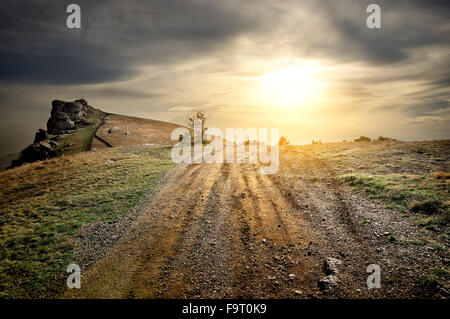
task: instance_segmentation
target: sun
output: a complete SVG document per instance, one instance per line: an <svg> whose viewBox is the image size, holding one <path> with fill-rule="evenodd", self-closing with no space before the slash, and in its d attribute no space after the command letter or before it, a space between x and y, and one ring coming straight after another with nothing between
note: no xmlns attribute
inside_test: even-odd
<svg viewBox="0 0 450 319"><path fill-rule="evenodd" d="M274 107L297 108L304 107L313 103L319 97L325 84L317 77L320 68L312 66L292 66L287 68L277 70L271 73L258 77L258 87L257 91L258 98L261 104Z"/></svg>

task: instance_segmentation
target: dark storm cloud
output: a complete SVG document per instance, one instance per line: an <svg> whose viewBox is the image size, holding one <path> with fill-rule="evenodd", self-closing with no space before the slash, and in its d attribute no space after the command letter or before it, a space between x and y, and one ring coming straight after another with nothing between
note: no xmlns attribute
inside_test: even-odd
<svg viewBox="0 0 450 319"><path fill-rule="evenodd" d="M59 1L8 1L2 4L2 12L0 16L1 59L0 66L0 80L19 83L40 81L44 83L58 84L99 83L117 80L135 73L142 64L168 63L210 53L230 39L255 25L248 18L226 6L214 1L175 1L109 1L105 2L77 1L82 11L82 30L70 30L65 27L65 6Z"/></svg>
<svg viewBox="0 0 450 319"><path fill-rule="evenodd" d="M117 80L123 78L127 75L127 71L113 64L106 66L105 63L101 64L92 59L88 59L78 56L69 55L51 54L13 53L12 52L4 53L0 53L0 61L1 79L13 82L47 84L86 84L102 82L106 80Z"/></svg>
<svg viewBox="0 0 450 319"><path fill-rule="evenodd" d="M381 5L383 29L370 31L365 25L367 5L374 1L283 1L193 1L171 0L167 1L107 1L103 2L77 1L82 10L82 30L70 30L65 27L65 3L58 1L3 1L0 19L1 57L0 68L0 80L14 82L37 82L59 84L97 83L119 80L137 73L141 65L172 63L200 56L234 54L232 46L226 47L227 43L246 33L259 46L264 47L281 35L287 36L285 41L301 56L308 55L321 56L337 61L361 61L378 65L400 62L408 58L407 49L449 42L448 27L448 11L450 6L445 1L376 1ZM304 8L313 17L314 25L289 15L298 8ZM285 26L293 24L299 26L287 34ZM315 28L317 34L305 33L305 22L308 31ZM265 54L270 54L270 47Z"/></svg>

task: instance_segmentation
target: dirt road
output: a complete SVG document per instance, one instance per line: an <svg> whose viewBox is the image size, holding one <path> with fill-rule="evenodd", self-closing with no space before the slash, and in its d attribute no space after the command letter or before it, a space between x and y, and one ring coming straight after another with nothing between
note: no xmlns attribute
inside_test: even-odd
<svg viewBox="0 0 450 319"><path fill-rule="evenodd" d="M445 258L422 247L402 244L411 240L426 236L408 220L341 186L337 183L332 171L326 164L303 153L283 154L279 172L274 175L260 175L258 166L250 164L202 164L180 165L166 177L159 191L141 202L137 208L138 215L127 231L107 253L82 273L82 286L80 290L67 292L64 297L87 298L346 298L418 297L426 294L416 284L418 275L430 266L443 264ZM381 289L368 289L366 285L368 264L378 264L381 269ZM362 224L361 219L370 219L370 224ZM397 236L394 242L388 235L393 233Z"/></svg>

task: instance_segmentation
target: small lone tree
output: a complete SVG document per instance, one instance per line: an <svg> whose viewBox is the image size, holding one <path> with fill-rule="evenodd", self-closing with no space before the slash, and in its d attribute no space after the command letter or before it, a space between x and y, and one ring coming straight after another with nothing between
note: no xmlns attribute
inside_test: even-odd
<svg viewBox="0 0 450 319"><path fill-rule="evenodd" d="M205 142L205 138L204 136L205 132L207 129L207 122L210 115L208 115L202 110L197 110L192 113L188 115L188 127L194 130L194 124L195 120L200 120L202 123L202 142Z"/></svg>

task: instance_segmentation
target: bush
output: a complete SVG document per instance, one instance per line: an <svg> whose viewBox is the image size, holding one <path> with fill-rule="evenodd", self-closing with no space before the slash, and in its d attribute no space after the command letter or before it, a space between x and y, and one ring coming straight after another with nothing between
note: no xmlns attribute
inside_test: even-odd
<svg viewBox="0 0 450 319"><path fill-rule="evenodd" d="M382 141L380 142L387 141L395 141L395 139L387 137L379 136L378 139L378 141Z"/></svg>
<svg viewBox="0 0 450 319"><path fill-rule="evenodd" d="M365 136L361 136L353 141L358 142L371 142L371 139L369 137Z"/></svg>
<svg viewBox="0 0 450 319"><path fill-rule="evenodd" d="M287 138L287 137L282 136L279 141L279 145L289 145L290 143Z"/></svg>

